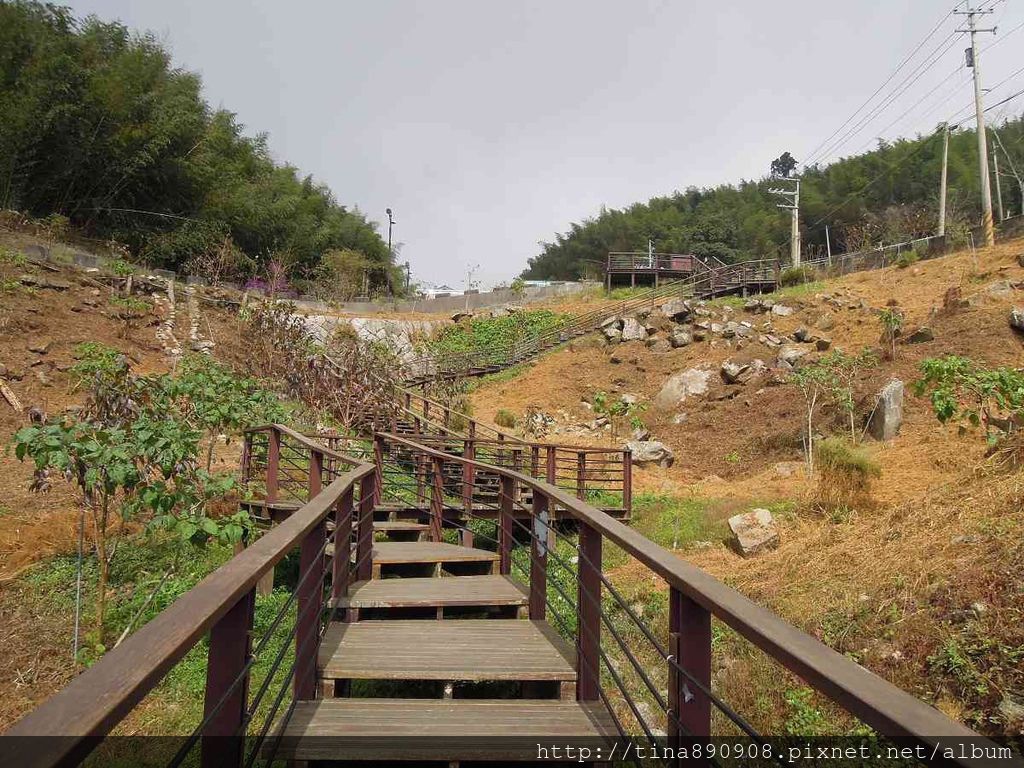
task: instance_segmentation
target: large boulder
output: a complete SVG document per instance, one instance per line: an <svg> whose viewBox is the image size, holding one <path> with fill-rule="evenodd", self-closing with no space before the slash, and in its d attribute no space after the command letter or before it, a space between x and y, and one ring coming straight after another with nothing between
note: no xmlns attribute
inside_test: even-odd
<svg viewBox="0 0 1024 768"><path fill-rule="evenodd" d="M604 336L609 342L615 343L621 341L622 333L617 327L609 326L602 329Z"/></svg>
<svg viewBox="0 0 1024 768"><path fill-rule="evenodd" d="M708 389L711 371L699 368L691 368L674 374L667 380L653 400L655 408L662 410L673 410L687 398L705 394Z"/></svg>
<svg viewBox="0 0 1024 768"><path fill-rule="evenodd" d="M743 557L750 557L778 546L780 537L778 529L769 510L757 507L749 512L730 517L728 523L734 537L734 546Z"/></svg>
<svg viewBox="0 0 1024 768"><path fill-rule="evenodd" d="M692 343L693 339L690 333L680 328L675 329L669 337L669 341L674 348L684 347Z"/></svg>
<svg viewBox="0 0 1024 768"><path fill-rule="evenodd" d="M674 299L665 303L661 308L662 313L677 322L685 320L691 313L690 303L682 299Z"/></svg>
<svg viewBox="0 0 1024 768"><path fill-rule="evenodd" d="M615 328L617 329L621 327L621 319L617 316L612 316L607 318L598 326L602 329L610 328Z"/></svg>
<svg viewBox="0 0 1024 768"><path fill-rule="evenodd" d="M889 440L896 436L901 425L903 416L904 383L898 379L893 379L884 386L877 397L875 406L868 422L868 433L877 440Z"/></svg>
<svg viewBox="0 0 1024 768"><path fill-rule="evenodd" d="M781 304L774 304L771 308L771 314L778 316L788 316L794 314L795 309Z"/></svg>
<svg viewBox="0 0 1024 768"><path fill-rule="evenodd" d="M627 443L626 448L631 451L632 463L639 465L656 464L663 468L671 466L674 461L674 453L660 441L652 440L634 440Z"/></svg>
<svg viewBox="0 0 1024 768"><path fill-rule="evenodd" d="M622 335L622 341L644 341L647 337L647 332L643 325L634 317L628 317L623 320Z"/></svg>
<svg viewBox="0 0 1024 768"><path fill-rule="evenodd" d="M673 322L671 318L659 309L654 309L648 316L645 321L645 328L649 333L653 333L661 331L665 331L673 327Z"/></svg>
<svg viewBox="0 0 1024 768"><path fill-rule="evenodd" d="M1009 325L1015 330L1019 332L1024 332L1024 308L1015 308L1011 310L1009 317Z"/></svg>

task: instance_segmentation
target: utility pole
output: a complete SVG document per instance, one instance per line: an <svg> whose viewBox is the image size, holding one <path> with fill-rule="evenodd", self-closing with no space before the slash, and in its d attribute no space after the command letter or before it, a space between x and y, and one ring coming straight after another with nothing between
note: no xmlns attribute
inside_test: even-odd
<svg viewBox="0 0 1024 768"><path fill-rule="evenodd" d="M997 196L997 206L999 219L1000 223L1005 218L1001 191L1001 183L998 162L998 153L993 150L992 156L993 162Z"/></svg>
<svg viewBox="0 0 1024 768"><path fill-rule="evenodd" d="M389 260L386 269L386 277L389 295L394 295L391 277L391 268L393 264L394 254L392 248L392 231L394 222L392 209L389 207L385 209L389 220L388 237L388 248Z"/></svg>
<svg viewBox="0 0 1024 768"><path fill-rule="evenodd" d="M825 225L825 230L827 251L828 263L831 267L832 261L832 254L830 238L829 226Z"/></svg>
<svg viewBox="0 0 1024 768"><path fill-rule="evenodd" d="M1024 179L1018 171L1011 155L1007 152L1003 143L997 130L992 129L992 134L995 139L998 146L1003 152L1005 159L1009 165L1013 176L1017 182L1019 187L1021 198L1021 215L1024 215Z"/></svg>
<svg viewBox="0 0 1024 768"><path fill-rule="evenodd" d="M976 113L976 128L978 136L980 176L982 197L984 238L987 246L994 246L994 229L990 183L988 170L987 139L984 121L981 81L978 50L975 35L980 32L996 32L995 27L988 29L977 29L976 24L976 16L993 13L993 8L972 8L968 6L967 10L953 12L967 17L968 28L956 30L962 33L970 33L970 46L966 51L966 63L973 71Z"/></svg>
<svg viewBox="0 0 1024 768"><path fill-rule="evenodd" d="M793 267L799 267L801 259L799 220L800 183L800 177L792 177L779 180L793 181L795 185L794 189L776 188L769 189L770 193L781 196L789 202L777 204L779 208L791 210L791 261Z"/></svg>
<svg viewBox="0 0 1024 768"><path fill-rule="evenodd" d="M945 235L946 206L947 190L948 157L949 135L949 127L948 122L943 125L944 135L940 189L939 212L937 235L941 237Z"/></svg>

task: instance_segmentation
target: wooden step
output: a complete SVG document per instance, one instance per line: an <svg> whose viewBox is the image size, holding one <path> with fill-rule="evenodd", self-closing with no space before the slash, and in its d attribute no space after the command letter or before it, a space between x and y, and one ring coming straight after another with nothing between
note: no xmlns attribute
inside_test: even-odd
<svg viewBox="0 0 1024 768"><path fill-rule="evenodd" d="M387 608L425 608L504 606L524 606L529 602L525 588L506 575L483 575L442 578L418 578L384 579L356 582L349 587L348 595L339 599L334 607L360 609Z"/></svg>
<svg viewBox="0 0 1024 768"><path fill-rule="evenodd" d="M333 622L325 633L318 656L318 668L322 677L329 680L525 681L552 681L571 682L576 680L575 650L544 621L485 619L466 619L457 621L404 620L365 621L356 623Z"/></svg>
<svg viewBox="0 0 1024 768"><path fill-rule="evenodd" d="M383 573L394 573L410 576L439 576L442 572L454 575L485 575L495 572L499 557L495 552L442 542L416 541L382 541L373 543L372 556L373 579L380 578ZM334 557L334 543L327 543L326 551L327 557ZM354 563L357 553L353 545L351 558Z"/></svg>
<svg viewBox="0 0 1024 768"><path fill-rule="evenodd" d="M426 761L537 761L537 744L569 744L591 748L593 756L609 755L618 736L612 717L600 702L525 700L473 700L365 699L331 699L298 702L279 739L269 738L263 752L268 758L277 741L276 759L299 761L362 760ZM550 759L569 760L564 749ZM578 754L573 755L573 762L579 762Z"/></svg>

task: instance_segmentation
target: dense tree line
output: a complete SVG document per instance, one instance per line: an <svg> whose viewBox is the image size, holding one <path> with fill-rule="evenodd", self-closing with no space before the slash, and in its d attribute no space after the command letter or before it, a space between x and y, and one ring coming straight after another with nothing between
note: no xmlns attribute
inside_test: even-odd
<svg viewBox="0 0 1024 768"><path fill-rule="evenodd" d="M522 277L536 279L572 279L599 272L608 252L645 250L650 237L660 253L692 253L732 261L768 257L789 257L790 214L776 207L782 200L768 190L789 184L767 176L763 179L700 189L694 187L619 210L606 209L543 244ZM937 219L939 182L942 156L942 132L928 135L882 143L873 151L801 170L801 236L806 256L824 252L827 224L834 253L934 233ZM976 133L971 130L953 130L949 141L948 228L959 231L978 222L980 211ZM1024 118L1016 118L994 127L1002 146L992 137L990 154L998 152L1006 213L1020 214L1022 188L1002 147L1018 173L1024 174ZM765 158L765 167L784 172L790 165L785 153L774 161Z"/></svg>
<svg viewBox="0 0 1024 768"><path fill-rule="evenodd" d="M68 8L22 0L0 2L0 207L68 222L87 236L118 241L155 266L175 268L201 264L214 251L221 277L263 275L274 261L291 277L311 277L325 252L342 250L359 253L369 266L370 281L385 284L390 257L386 245L361 213L339 204L327 187L271 159L265 136L247 137L232 112L212 109L202 98L199 76L174 67L169 54L151 34L134 34L120 24L76 18Z"/></svg>

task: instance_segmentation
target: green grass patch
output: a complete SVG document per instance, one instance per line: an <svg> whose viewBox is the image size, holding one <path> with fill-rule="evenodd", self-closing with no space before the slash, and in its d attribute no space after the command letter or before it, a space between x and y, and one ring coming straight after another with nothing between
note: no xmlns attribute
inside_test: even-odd
<svg viewBox="0 0 1024 768"><path fill-rule="evenodd" d="M659 545L671 549L679 549L699 541L720 541L726 536L726 527L723 521L713 519L709 512L709 501L695 498L682 498L664 494L641 493L633 497L633 527Z"/></svg>
<svg viewBox="0 0 1024 768"><path fill-rule="evenodd" d="M553 331L565 326L569 319L568 315L547 310L524 310L498 317L473 318L444 328L433 338L426 343L428 350L438 356L468 353L495 353L495 359L504 356L504 351L510 346L520 340Z"/></svg>

